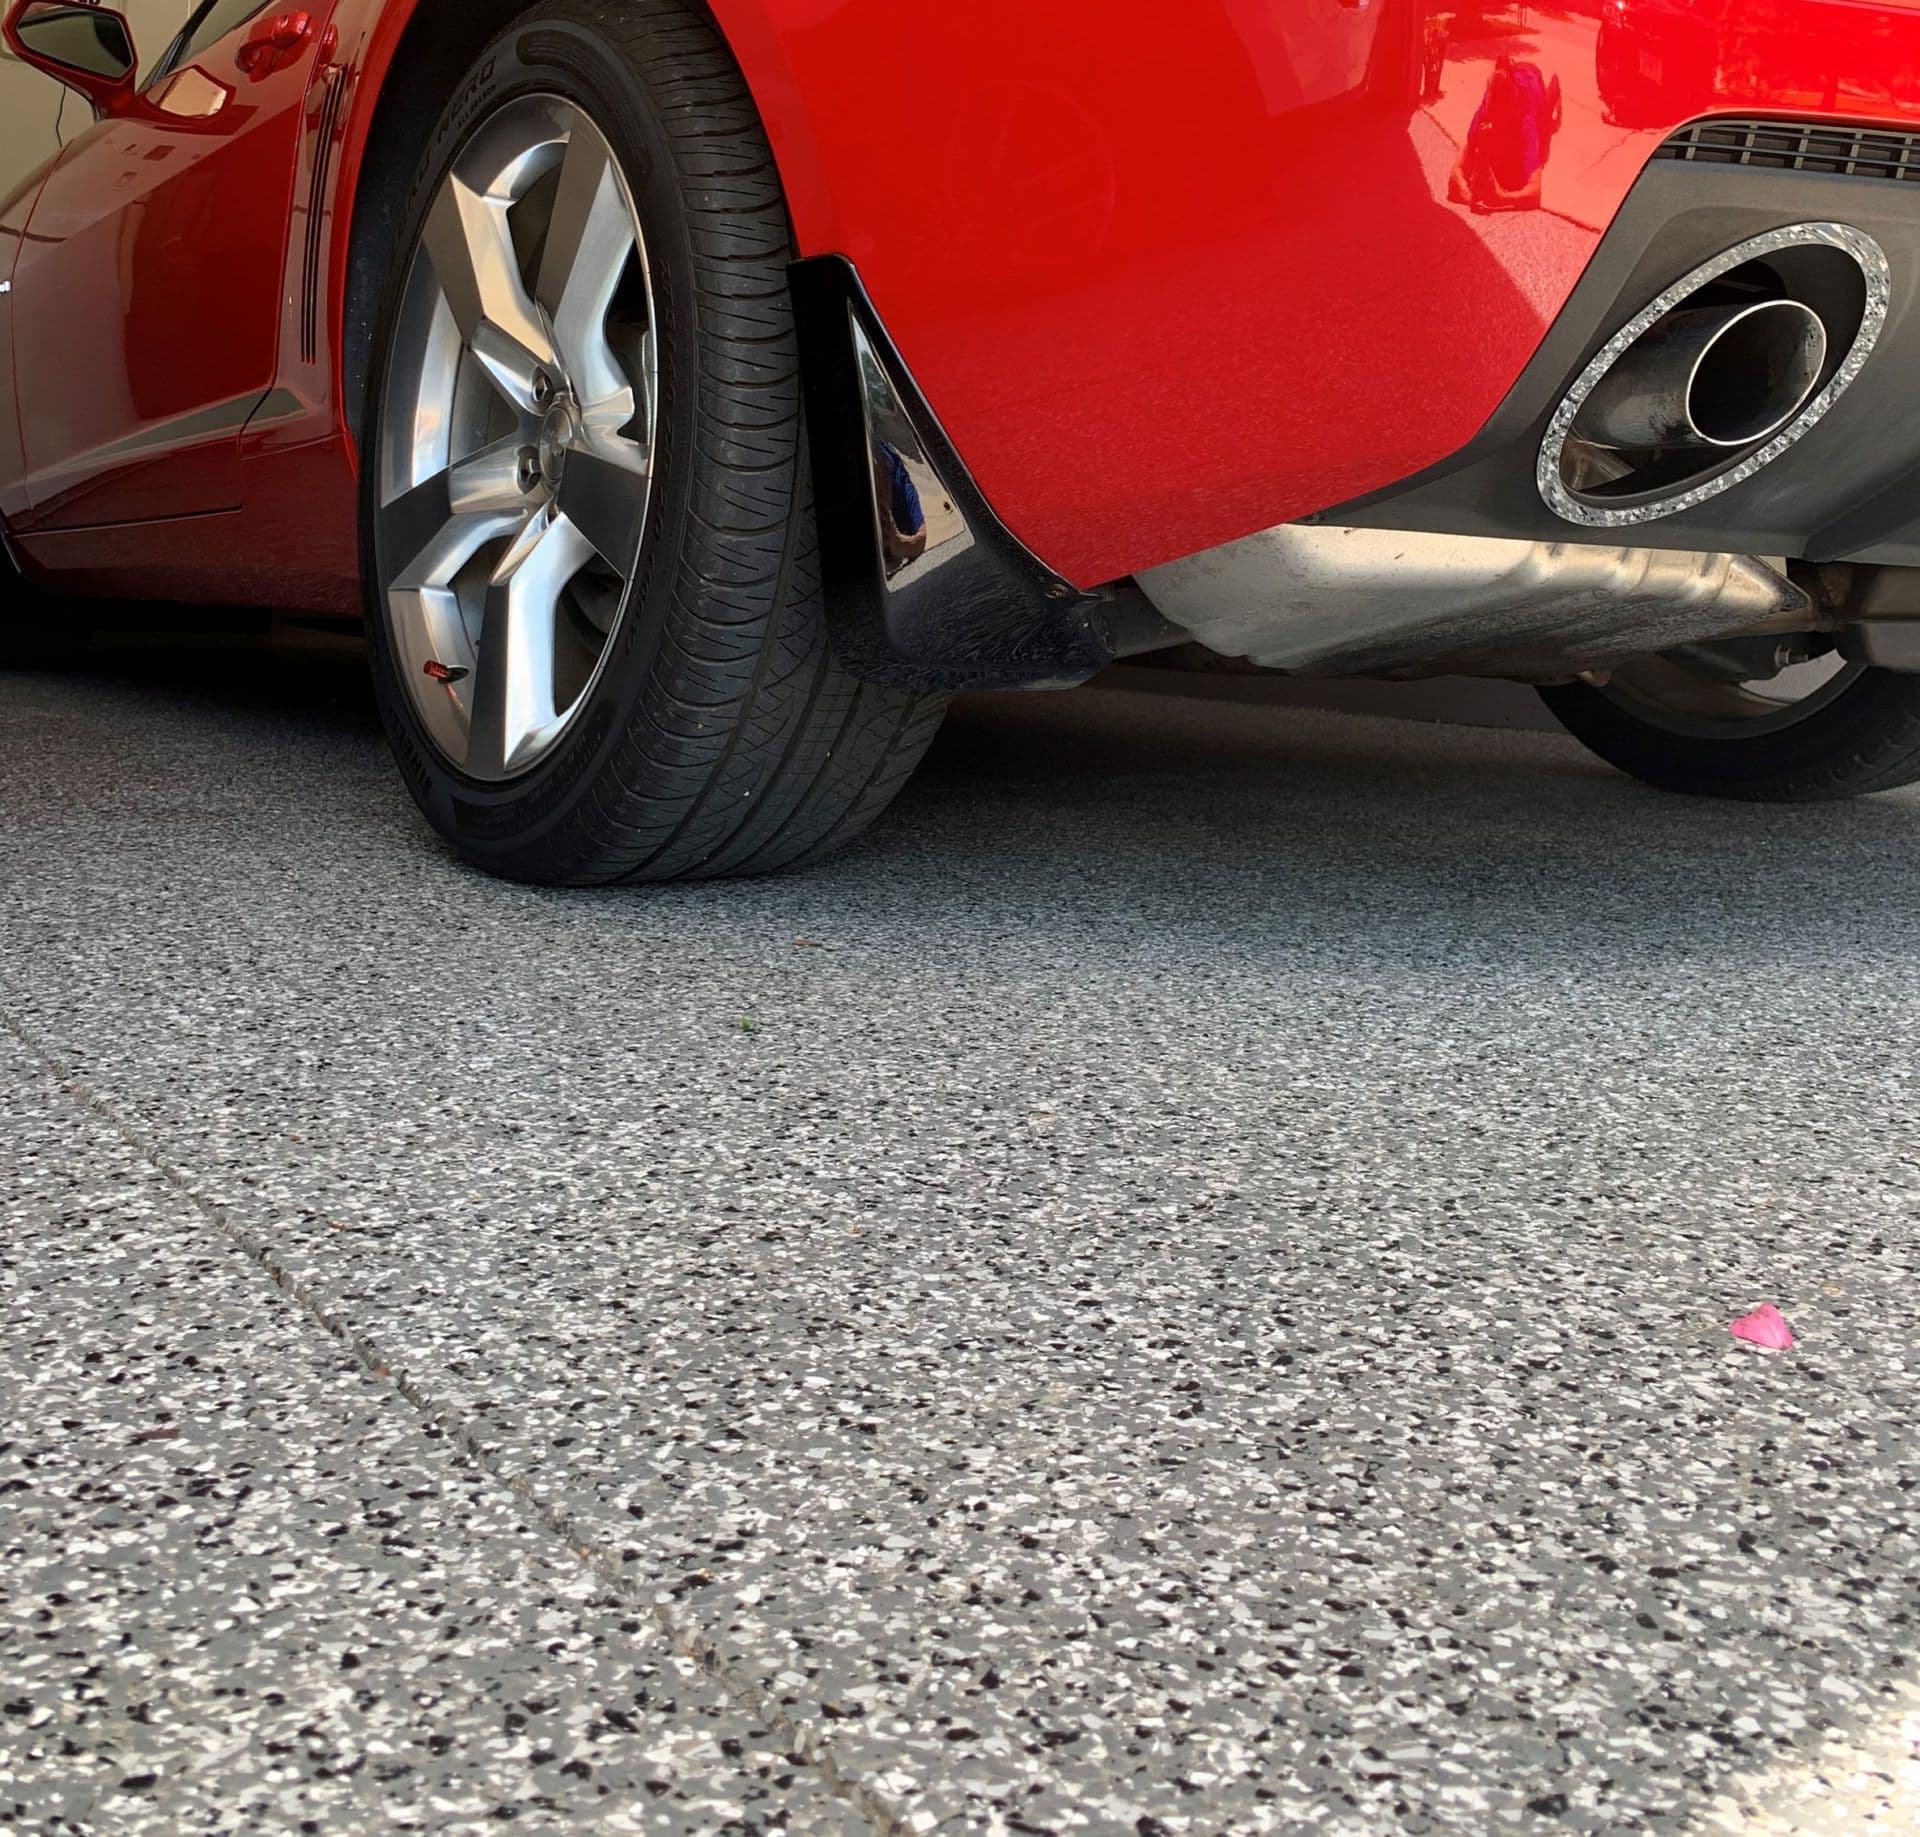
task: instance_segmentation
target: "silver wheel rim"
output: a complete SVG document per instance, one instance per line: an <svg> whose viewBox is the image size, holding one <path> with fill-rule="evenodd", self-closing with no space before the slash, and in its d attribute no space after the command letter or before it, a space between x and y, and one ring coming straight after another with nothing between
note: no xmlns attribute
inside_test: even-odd
<svg viewBox="0 0 1920 1837"><path fill-rule="evenodd" d="M629 188L606 138L575 103L535 94L505 104L475 131L455 159L432 204L401 300L387 372L379 432L377 549L393 656L421 722L444 758L471 779L503 783L535 768L579 717L611 654L642 555L656 450L659 360L646 243Z"/></svg>
<svg viewBox="0 0 1920 1837"><path fill-rule="evenodd" d="M1675 735L1697 739L1744 740L1775 733L1803 722L1845 695L1866 669L1833 652L1807 663L1791 666L1775 677L1734 683L1696 673L1665 657L1638 658L1615 669L1603 692L1608 699L1643 722Z"/></svg>

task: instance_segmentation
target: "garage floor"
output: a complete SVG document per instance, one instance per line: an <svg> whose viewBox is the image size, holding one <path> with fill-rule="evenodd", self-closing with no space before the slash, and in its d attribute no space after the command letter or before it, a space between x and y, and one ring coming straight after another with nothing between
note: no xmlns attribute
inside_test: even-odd
<svg viewBox="0 0 1920 1837"><path fill-rule="evenodd" d="M73 1832L481 1830L1194 1832L1914 1828L1920 1716L1920 1092L1920 795L1785 815L1665 799L1614 778L1560 739L1097 694L974 705L877 837L834 869L757 886L571 896L483 883L436 851L390 770L353 660L237 646L0 681L0 1821ZM1725 1323L1773 1299L1802 1336L1795 1354L1742 1350Z"/></svg>

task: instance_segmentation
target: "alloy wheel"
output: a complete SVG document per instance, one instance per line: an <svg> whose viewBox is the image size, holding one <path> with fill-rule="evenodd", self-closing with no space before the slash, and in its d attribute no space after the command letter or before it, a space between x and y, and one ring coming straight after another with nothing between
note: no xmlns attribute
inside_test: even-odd
<svg viewBox="0 0 1920 1837"><path fill-rule="evenodd" d="M502 783L534 769L577 719L609 657L641 560L657 452L658 342L645 238L629 187L607 139L575 102L534 94L505 103L465 142L431 203L394 325L379 432L376 546L393 656L426 732L451 765L473 780Z"/></svg>

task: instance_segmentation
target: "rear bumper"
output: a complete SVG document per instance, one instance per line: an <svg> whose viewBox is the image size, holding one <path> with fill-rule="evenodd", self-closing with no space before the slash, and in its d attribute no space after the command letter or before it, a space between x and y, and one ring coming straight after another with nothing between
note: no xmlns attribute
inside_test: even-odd
<svg viewBox="0 0 1920 1837"><path fill-rule="evenodd" d="M1826 630L1846 644L1912 653L1911 623L1920 605L1920 566L1920 137L1759 122L1718 122L1679 135L1650 166L1533 362L1477 439L1425 473L1335 509L1140 573L1140 584L1157 608L1211 648L1274 668L1318 674L1481 674L1548 682L1611 667L1631 656L1763 635ZM1752 310L1710 289L1760 271L1838 339L1800 409L1743 447L1600 451L1615 471L1593 493L1571 486L1562 460L1601 379L1658 341L1676 306L1719 297L1714 313ZM1652 466L1653 488L1634 494L1634 465Z"/></svg>
<svg viewBox="0 0 1920 1837"><path fill-rule="evenodd" d="M1609 545L1624 539L1618 529L1587 527L1555 512L1540 489L1540 460L1556 411L1605 344L1676 282L1736 246L1794 226L1834 223L1864 233L1887 259L1886 313L1856 379L1809 432L1750 476L1699 503L1636 525L1631 540L1648 547L1903 566L1920 566L1920 135L1809 133L1782 124L1728 122L1676 136L1648 167L1539 350L1477 438L1429 469L1310 518L1329 525Z"/></svg>
<svg viewBox="0 0 1920 1837"><path fill-rule="evenodd" d="M1601 8L1440 7L1423 0L1275 5L1255 0L1033 6L1029 0L981 0L961 10L848 0L782 43L788 71L756 81L788 179L803 253L850 256L908 368L1002 522L1057 575L1086 588L1392 487L1473 442L1537 354L1656 148L1686 120L1732 112L1920 126L1912 83L1920 13L1894 0L1627 0Z"/></svg>
<svg viewBox="0 0 1920 1837"><path fill-rule="evenodd" d="M1439 464L1339 507L1139 572L1138 583L1165 618L1215 649L1282 668L1336 673L1458 671L1555 680L1627 655L1739 633L1805 630L1830 620L1777 560L1920 567L1920 136L1721 123L1679 136L1648 167L1545 341L1481 433ZM847 263L816 260L796 268L830 604L842 653L860 674L927 688L1082 681L1126 647L1127 595L1112 589L1082 592L1044 563L998 517L920 392ZM1806 233L1868 250L1872 265L1848 269L1864 292L1818 410L1778 443L1729 457L1708 490L1663 498L1628 530L1586 520L1542 475L1572 392L1699 277ZM946 520L905 557L883 476L889 466L909 470Z"/></svg>

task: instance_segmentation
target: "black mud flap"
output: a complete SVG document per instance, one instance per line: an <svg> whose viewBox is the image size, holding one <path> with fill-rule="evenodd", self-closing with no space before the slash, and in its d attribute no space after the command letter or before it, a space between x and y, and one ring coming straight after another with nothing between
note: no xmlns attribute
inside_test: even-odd
<svg viewBox="0 0 1920 1837"><path fill-rule="evenodd" d="M832 641L846 668L864 680L922 691L1076 685L1115 660L1113 598L1081 591L1049 569L1001 523L977 488L885 333L850 262L837 256L797 262L790 271L810 435L824 592Z"/></svg>

